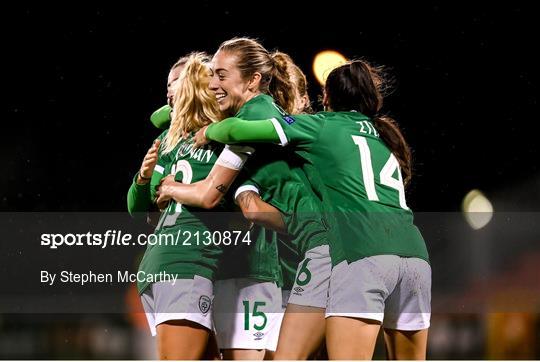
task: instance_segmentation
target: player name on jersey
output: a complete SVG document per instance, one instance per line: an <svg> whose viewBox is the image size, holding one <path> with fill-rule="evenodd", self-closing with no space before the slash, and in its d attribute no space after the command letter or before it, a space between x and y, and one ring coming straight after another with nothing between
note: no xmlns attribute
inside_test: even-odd
<svg viewBox="0 0 540 362"><path fill-rule="evenodd" d="M214 151L210 149L194 148L194 144L190 141L189 142L185 142L180 145L177 154L177 158L190 158L195 159L200 162L209 163L214 153Z"/></svg>

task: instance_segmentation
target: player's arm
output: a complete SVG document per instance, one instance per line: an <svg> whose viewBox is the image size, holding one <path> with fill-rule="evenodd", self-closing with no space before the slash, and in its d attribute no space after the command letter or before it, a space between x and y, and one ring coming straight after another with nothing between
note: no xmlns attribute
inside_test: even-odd
<svg viewBox="0 0 540 362"><path fill-rule="evenodd" d="M150 118L151 121L153 125L157 128L161 129L165 129L169 127L171 119L171 113L172 109L169 105L165 105L157 110L153 112L153 113Z"/></svg>
<svg viewBox="0 0 540 362"><path fill-rule="evenodd" d="M256 189L240 187L236 192L235 197L236 202L240 207L245 218L254 223L283 234L287 234L286 226L283 221L282 214L278 209L262 200Z"/></svg>
<svg viewBox="0 0 540 362"><path fill-rule="evenodd" d="M160 139L156 139L150 148L144 158L138 173L136 175L128 191L127 198L127 205L128 211L133 217L140 215L149 211L152 204L151 189L150 184L159 158L158 151L160 143Z"/></svg>
<svg viewBox="0 0 540 362"><path fill-rule="evenodd" d="M140 177L138 172L134 180L129 189L127 195L127 208L130 215L134 217L139 215L138 213L148 212L152 203L150 195L150 184L138 184L136 179Z"/></svg>
<svg viewBox="0 0 540 362"><path fill-rule="evenodd" d="M205 179L191 184L183 184L174 180L174 177L170 176L163 179L157 191L157 203L160 207L169 200L173 199L177 202L186 205L208 209L214 208L218 204L229 189L236 178L253 149L246 147L226 147L222 152L209 174Z"/></svg>
<svg viewBox="0 0 540 362"><path fill-rule="evenodd" d="M283 143L285 135L281 132L281 137L279 133L281 127L276 119L272 119L253 121L246 121L235 117L231 117L203 128L195 135L195 146L203 145L212 140L226 144L259 142L264 143Z"/></svg>
<svg viewBox="0 0 540 362"><path fill-rule="evenodd" d="M215 165L206 179L190 184L185 184L175 181L174 177L170 175L164 178L161 183L156 194L157 196L157 204L161 209L163 204L172 199L179 203L186 205L207 209L214 208L221 200L226 193L238 174L239 170L232 169L219 165Z"/></svg>

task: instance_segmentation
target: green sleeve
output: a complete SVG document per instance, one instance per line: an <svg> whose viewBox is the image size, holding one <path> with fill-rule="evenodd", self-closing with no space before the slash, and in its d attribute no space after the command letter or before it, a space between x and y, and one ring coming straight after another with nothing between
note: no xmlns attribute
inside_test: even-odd
<svg viewBox="0 0 540 362"><path fill-rule="evenodd" d="M154 112L153 113L150 118L151 121L156 128L162 129L166 129L169 127L171 119L170 116L172 109L169 105L165 105Z"/></svg>
<svg viewBox="0 0 540 362"><path fill-rule="evenodd" d="M128 211L132 217L136 217L142 215L146 216L146 212L150 210L151 204L150 183L142 185L137 184L136 181L138 174L137 172L133 181L133 182L128 191L127 198L127 203Z"/></svg>
<svg viewBox="0 0 540 362"><path fill-rule="evenodd" d="M231 117L220 122L209 125L205 134L208 139L227 144L238 143L260 142L263 143L280 143L280 138L271 120L247 121L235 117Z"/></svg>
<svg viewBox="0 0 540 362"><path fill-rule="evenodd" d="M132 217L137 217L142 215L145 216L148 211L151 211L156 197L156 188L159 184L164 176L170 172L169 164L164 167L157 164L149 183L142 185L137 184L136 181L138 174L136 174L127 194L127 203L128 211Z"/></svg>

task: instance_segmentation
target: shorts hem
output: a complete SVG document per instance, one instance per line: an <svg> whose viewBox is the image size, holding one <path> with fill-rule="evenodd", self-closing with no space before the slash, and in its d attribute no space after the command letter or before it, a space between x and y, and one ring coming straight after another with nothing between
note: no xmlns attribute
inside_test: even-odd
<svg viewBox="0 0 540 362"><path fill-rule="evenodd" d="M430 322L425 322L427 323L411 324L395 324L387 325L383 324L383 328L406 331L415 331L427 329L430 327Z"/></svg>
<svg viewBox="0 0 540 362"><path fill-rule="evenodd" d="M348 313L332 312L328 312L325 314L325 318L334 317L346 317L360 319L366 319L375 320L381 323L382 324L384 317L383 313Z"/></svg>
<svg viewBox="0 0 540 362"><path fill-rule="evenodd" d="M192 322L196 323L212 331L212 325L206 319L206 317L200 317L196 314L184 313L164 313L162 314L158 314L155 321L156 330L158 325L168 321L177 320L188 320Z"/></svg>

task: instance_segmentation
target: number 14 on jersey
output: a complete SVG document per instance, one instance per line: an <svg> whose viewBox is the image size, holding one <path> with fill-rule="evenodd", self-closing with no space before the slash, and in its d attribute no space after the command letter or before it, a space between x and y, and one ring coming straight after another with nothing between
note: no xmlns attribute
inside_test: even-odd
<svg viewBox="0 0 540 362"><path fill-rule="evenodd" d="M359 149L362 173L364 186L369 200L374 201L379 201L379 197L376 191L374 172L371 157L371 152L366 138L362 136L351 135L352 139ZM399 163L393 154L391 152L389 158L379 173L380 184L390 187L398 191L400 208L408 209L405 198L405 192ZM398 177L397 179L392 176L397 172Z"/></svg>

